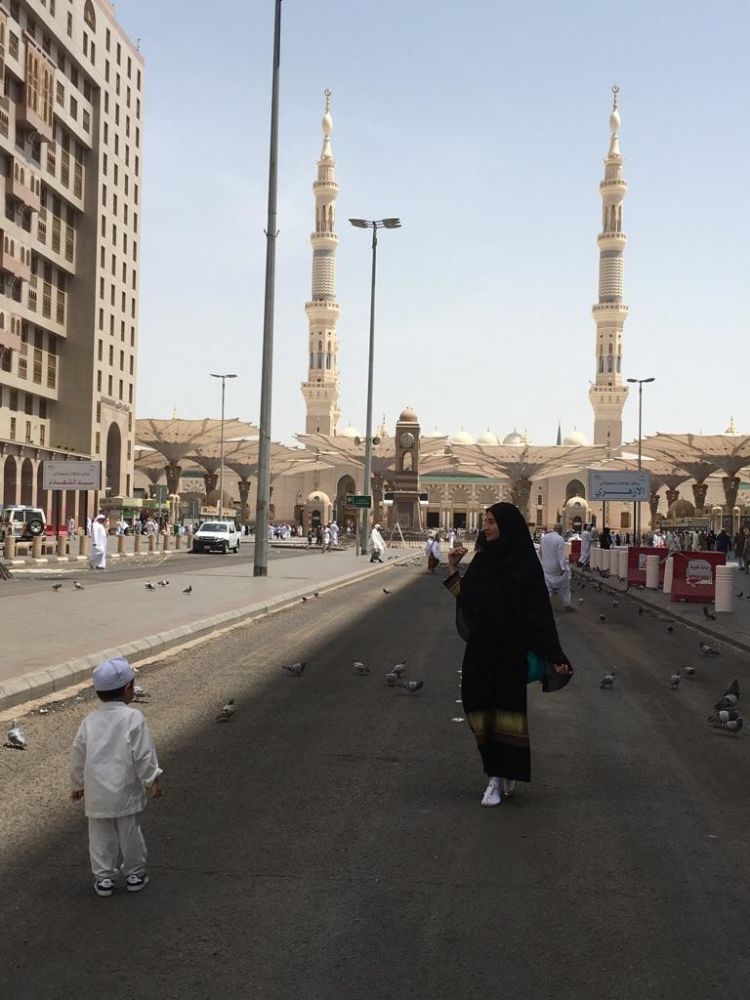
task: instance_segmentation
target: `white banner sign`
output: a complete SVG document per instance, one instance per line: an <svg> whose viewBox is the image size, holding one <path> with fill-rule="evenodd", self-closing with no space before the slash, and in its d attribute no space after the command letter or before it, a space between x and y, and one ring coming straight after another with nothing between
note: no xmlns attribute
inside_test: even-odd
<svg viewBox="0 0 750 1000"><path fill-rule="evenodd" d="M634 502L649 501L651 488L651 477L649 471L619 471L589 470L589 501L623 501Z"/></svg>
<svg viewBox="0 0 750 1000"><path fill-rule="evenodd" d="M66 461L43 461L43 490L101 490L101 462L95 461L88 462Z"/></svg>

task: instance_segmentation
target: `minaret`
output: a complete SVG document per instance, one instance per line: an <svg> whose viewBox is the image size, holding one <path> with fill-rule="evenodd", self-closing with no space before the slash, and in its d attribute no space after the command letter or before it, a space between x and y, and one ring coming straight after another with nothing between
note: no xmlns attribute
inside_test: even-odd
<svg viewBox="0 0 750 1000"><path fill-rule="evenodd" d="M589 396L594 412L594 444L618 449L622 443L622 412L628 393L628 386L623 384L622 367L622 332L629 310L622 300L623 259L626 237L622 230L622 204L628 185L622 177L623 159L620 152L618 133L620 122L618 107L618 86L613 86L613 109L610 116L611 137L608 154L604 161L605 175L600 187L603 205L603 226L597 240L600 252L599 273L599 299L592 312L596 327L596 377L589 390Z"/></svg>
<svg viewBox="0 0 750 1000"><path fill-rule="evenodd" d="M313 250L312 289L311 301L305 306L309 324L309 366L307 380L302 383L302 392L306 402L306 433L336 434L340 415L339 398L338 342L336 330L340 307L336 301L336 254L339 238L335 231L335 203L339 189L335 179L335 161L332 154L330 140L333 124L330 112L330 90L325 90L325 114L322 121L323 143L316 180L313 185L315 200L315 229L311 236Z"/></svg>

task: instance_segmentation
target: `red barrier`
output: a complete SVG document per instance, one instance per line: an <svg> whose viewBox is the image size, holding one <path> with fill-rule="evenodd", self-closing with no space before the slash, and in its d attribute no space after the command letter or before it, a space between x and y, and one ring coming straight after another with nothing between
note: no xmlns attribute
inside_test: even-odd
<svg viewBox="0 0 750 1000"><path fill-rule="evenodd" d="M631 546L628 551L628 568L627 581L629 585L640 584L645 586L646 580L646 555L659 555L659 586L663 585L666 560L669 554L665 547L642 547Z"/></svg>
<svg viewBox="0 0 750 1000"><path fill-rule="evenodd" d="M576 539L571 541L571 551L569 557L569 562L575 564L579 562L581 549L581 539Z"/></svg>
<svg viewBox="0 0 750 1000"><path fill-rule="evenodd" d="M689 551L673 553L673 578L671 594L671 600L684 602L689 601L709 603L715 600L715 567L726 564L726 553L711 551Z"/></svg>

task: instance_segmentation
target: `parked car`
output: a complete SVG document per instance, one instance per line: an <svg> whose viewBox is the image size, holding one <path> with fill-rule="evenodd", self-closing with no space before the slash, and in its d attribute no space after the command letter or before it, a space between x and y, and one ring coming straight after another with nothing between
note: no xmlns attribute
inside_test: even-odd
<svg viewBox="0 0 750 1000"><path fill-rule="evenodd" d="M193 537L193 544L192 553L219 551L226 553L232 551L236 553L240 551L240 537L237 531L235 523L230 521L208 521L202 523Z"/></svg>
<svg viewBox="0 0 750 1000"><path fill-rule="evenodd" d="M32 540L36 537L44 534L46 527L46 517L43 509L24 506L7 506L0 513L0 541L4 541L7 536L12 536L19 540Z"/></svg>

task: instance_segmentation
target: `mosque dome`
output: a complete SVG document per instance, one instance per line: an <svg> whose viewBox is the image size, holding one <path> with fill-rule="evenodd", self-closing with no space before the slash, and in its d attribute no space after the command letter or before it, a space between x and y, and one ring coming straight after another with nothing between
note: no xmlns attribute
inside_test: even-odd
<svg viewBox="0 0 750 1000"><path fill-rule="evenodd" d="M471 445L475 443L474 438L462 429L462 430L450 437L450 444L459 445Z"/></svg>
<svg viewBox="0 0 750 1000"><path fill-rule="evenodd" d="M514 428L514 431L503 438L502 444L505 445L522 447L525 443L523 435L519 434Z"/></svg>
<svg viewBox="0 0 750 1000"><path fill-rule="evenodd" d="M576 429L567 433L564 438L562 443L566 446L588 446L588 442L584 434Z"/></svg>
<svg viewBox="0 0 750 1000"><path fill-rule="evenodd" d="M477 443L483 445L495 446L499 444L498 437L492 432L488 429L477 438Z"/></svg>
<svg viewBox="0 0 750 1000"><path fill-rule="evenodd" d="M433 439L447 436L436 427L431 431L427 432L423 432L421 436L424 438L431 438Z"/></svg>
<svg viewBox="0 0 750 1000"><path fill-rule="evenodd" d="M329 496L324 491L316 490L309 494L306 502L309 504L321 504L325 505L331 503Z"/></svg>
<svg viewBox="0 0 750 1000"><path fill-rule="evenodd" d="M411 407L406 407L401 413L398 419L399 422L419 423L418 417L415 411Z"/></svg>
<svg viewBox="0 0 750 1000"><path fill-rule="evenodd" d="M349 425L345 428L339 432L339 436L354 439L352 438L360 437L359 433L353 426Z"/></svg>

